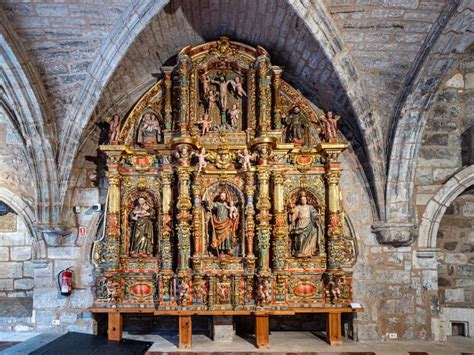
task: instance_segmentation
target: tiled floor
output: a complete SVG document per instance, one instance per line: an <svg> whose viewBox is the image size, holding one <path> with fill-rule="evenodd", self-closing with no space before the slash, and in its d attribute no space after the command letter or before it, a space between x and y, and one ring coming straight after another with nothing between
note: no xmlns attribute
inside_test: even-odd
<svg viewBox="0 0 474 355"><path fill-rule="evenodd" d="M324 353L339 352L374 352L378 355L393 355L425 352L431 355L457 355L474 353L474 338L454 337L450 338L448 342L407 342L403 341L381 342L354 342L346 339L341 346L329 346L326 342L310 332L273 332L270 336L270 349L256 349L253 344L253 338L245 339L236 335L231 343L220 343L214 342L208 337L204 335L193 335L193 344L191 352L298 352L320 352ZM125 334L125 338L140 340L153 341L154 345L149 350L148 354L155 352L176 352L178 341L177 335L161 335L153 334L139 335Z"/></svg>

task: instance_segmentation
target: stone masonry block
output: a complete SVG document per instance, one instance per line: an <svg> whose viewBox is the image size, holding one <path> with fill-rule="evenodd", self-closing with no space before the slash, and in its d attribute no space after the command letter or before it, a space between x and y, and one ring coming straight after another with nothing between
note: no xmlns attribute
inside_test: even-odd
<svg viewBox="0 0 474 355"><path fill-rule="evenodd" d="M21 278L23 274L22 269L23 264L20 262L4 262L1 264L0 271L0 278Z"/></svg>
<svg viewBox="0 0 474 355"><path fill-rule="evenodd" d="M9 248L7 247L0 247L0 261L8 261L9 259Z"/></svg>
<svg viewBox="0 0 474 355"><path fill-rule="evenodd" d="M27 246L25 247L12 247L11 250L11 260L16 261L22 261L31 259L31 251L32 253L31 247Z"/></svg>
<svg viewBox="0 0 474 355"><path fill-rule="evenodd" d="M19 279L14 281L14 288L20 290L29 290L33 288L34 280L31 278L22 278L24 279Z"/></svg>
<svg viewBox="0 0 474 355"><path fill-rule="evenodd" d="M11 279L0 279L0 291L9 291L13 290L13 280Z"/></svg>
<svg viewBox="0 0 474 355"><path fill-rule="evenodd" d="M48 257L52 259L78 259L80 254L80 248L78 247L50 247L48 250Z"/></svg>

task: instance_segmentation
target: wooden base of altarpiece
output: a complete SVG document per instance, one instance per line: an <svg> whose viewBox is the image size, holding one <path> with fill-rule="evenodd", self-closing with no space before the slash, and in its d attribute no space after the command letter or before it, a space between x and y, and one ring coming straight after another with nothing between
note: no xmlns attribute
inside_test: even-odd
<svg viewBox="0 0 474 355"><path fill-rule="evenodd" d="M326 341L331 345L338 345L342 344L341 313L363 312L363 309L354 310L349 307L324 307L320 308L283 310L273 311L160 311L149 309L133 308L121 309L99 308L89 308L88 311L92 313L108 313L108 340L121 341L122 337L123 314L143 313L152 314L158 316L179 316L179 349L186 349L191 348L192 344L192 316L239 316L248 315L255 316L255 346L258 348L270 348L269 335L270 331L269 324L269 316L275 316L294 315L298 313L308 313L325 314L326 318Z"/></svg>

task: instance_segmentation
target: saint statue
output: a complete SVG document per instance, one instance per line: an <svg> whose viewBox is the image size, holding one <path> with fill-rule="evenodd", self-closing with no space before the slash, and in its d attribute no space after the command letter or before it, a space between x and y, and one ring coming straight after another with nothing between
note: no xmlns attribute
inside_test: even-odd
<svg viewBox="0 0 474 355"><path fill-rule="evenodd" d="M210 210L211 214L210 218L212 233L210 237L210 244L213 249L217 250L218 254L221 252L228 255L233 255L232 250L235 246L237 235L236 236L239 220L239 212L233 200L228 200L226 192L221 192L217 201L213 202L211 206L207 206L208 210Z"/></svg>
<svg viewBox="0 0 474 355"><path fill-rule="evenodd" d="M307 204L307 198L305 192L302 192L300 196L300 200L298 205L291 204L289 213L290 221L290 233L293 243L293 252L295 257L309 257L324 254L324 245L322 244L323 236L323 232L319 214L315 207Z"/></svg>
<svg viewBox="0 0 474 355"><path fill-rule="evenodd" d="M161 130L160 123L155 113L148 112L145 113L141 122L138 128L137 143L142 146L149 145L153 145L161 142Z"/></svg>
<svg viewBox="0 0 474 355"><path fill-rule="evenodd" d="M286 115L282 115L282 123L286 126L286 130L287 138L288 142L293 142L304 143L305 139L305 134L309 124L307 119L301 111L300 106L296 106Z"/></svg>
<svg viewBox="0 0 474 355"><path fill-rule="evenodd" d="M130 250L130 256L152 256L154 247L154 229L155 211L153 207L149 205L145 198L139 197L134 208L129 214L131 223Z"/></svg>

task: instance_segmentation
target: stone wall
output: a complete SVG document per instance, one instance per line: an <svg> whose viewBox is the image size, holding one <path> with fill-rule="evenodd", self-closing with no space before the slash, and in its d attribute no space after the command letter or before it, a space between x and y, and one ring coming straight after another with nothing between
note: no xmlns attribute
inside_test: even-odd
<svg viewBox="0 0 474 355"><path fill-rule="evenodd" d="M466 192L458 197L447 210L440 224L440 228L438 233L437 246L441 251L439 259L438 276L440 299L440 303L445 306L452 307L474 307L474 190Z"/></svg>
<svg viewBox="0 0 474 355"><path fill-rule="evenodd" d="M10 231L0 231L0 297L31 297L33 294L33 276L31 236L28 231L23 221L14 213L11 212L6 215L0 217L0 229L8 219L8 224L13 221L16 227Z"/></svg>
<svg viewBox="0 0 474 355"><path fill-rule="evenodd" d="M418 157L415 182L417 191L416 202L420 217L426 204L442 184L462 168L462 146L463 142L462 137L463 133L474 125L474 60L468 57L459 64L458 68L439 91L433 104L427 120Z"/></svg>

